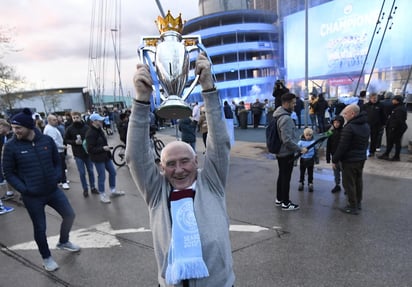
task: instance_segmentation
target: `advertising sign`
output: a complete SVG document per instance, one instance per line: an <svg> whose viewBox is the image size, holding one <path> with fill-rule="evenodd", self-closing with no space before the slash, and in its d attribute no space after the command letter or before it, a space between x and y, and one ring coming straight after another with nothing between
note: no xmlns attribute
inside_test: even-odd
<svg viewBox="0 0 412 287"><path fill-rule="evenodd" d="M343 77L349 74L359 74L365 61L369 46L373 35L375 35L365 66L365 72L369 73L375 59L376 61L375 69L388 69L412 64L412 39L409 35L408 18L407 12L412 10L412 3L407 0L397 0L393 7L391 16L388 20L393 1L384 1L385 5L378 26L377 23L382 5L382 1L370 0L357 1L337 0L311 8L308 12L308 73L309 78L331 75L338 77ZM285 63L287 76L289 80L305 78L305 11L302 11L284 18L285 46ZM377 59L376 57L380 44L386 25L387 29Z"/></svg>

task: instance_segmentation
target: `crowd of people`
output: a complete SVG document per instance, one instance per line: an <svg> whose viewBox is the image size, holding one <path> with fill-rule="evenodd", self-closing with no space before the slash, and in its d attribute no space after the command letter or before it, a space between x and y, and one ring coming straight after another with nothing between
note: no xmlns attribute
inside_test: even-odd
<svg viewBox="0 0 412 287"><path fill-rule="evenodd" d="M73 252L80 252L80 247L69 241L69 234L75 218L75 213L63 190L71 190L67 176L67 150L70 145L73 154L85 198L89 197L89 191L93 194L99 194L101 203L110 203L110 198L126 195L124 192L116 189L116 171L113 166L110 149L107 140L107 136L112 134L108 129L112 130L113 125L109 124L104 128L107 115L96 113L88 113L83 115L75 111L67 113L63 116L51 113L43 120L39 114L33 114L30 109L26 108L8 119L0 119L1 148L2 154L1 162L0 183L6 189L0 200L0 214L4 214L14 210L2 203L15 197L18 192L33 224L34 238L43 261L44 268L48 271L58 270L59 266L54 260L49 249L46 234L46 221L45 210L46 204L54 209L62 218L60 237L57 248ZM110 190L106 194L105 187L106 170L109 174L109 184ZM95 175L94 170L97 170L97 189Z"/></svg>
<svg viewBox="0 0 412 287"><path fill-rule="evenodd" d="M210 63L204 55L200 54L196 62L196 69L202 89L204 106L194 103L191 117L181 119L175 123L181 132L181 140L171 141L161 152L160 164L156 163L150 150L150 129L160 121L151 110L152 79L148 67L138 63L134 81L136 95L131 112L121 113L116 110L83 114L73 111L64 118L55 114L48 115L46 123L27 108L9 119L0 121L0 133L3 137L0 180L9 184L11 188L5 193L3 199L14 197L13 189L19 193L33 224L34 236L44 267L48 271L58 270L59 266L52 256L47 242L45 206L51 206L62 218L59 241L56 247L71 252L80 252L80 247L70 241L69 236L75 217L75 213L64 191L70 189L66 167L67 147L71 147L81 183L84 198L89 198L89 193L98 195L102 203L110 203L113 198L124 196L126 192L116 189L116 171L113 165L107 137L118 131L120 139L127 145L126 156L131 176L148 207L158 273L159 286L234 286L235 279L231 249L225 191L229 168L230 139L225 124L225 119L235 119L245 107L243 102L236 104L225 101L222 107L211 73ZM324 94L312 95L309 103L312 126L301 131L300 115L304 105L302 100L290 91L279 81L275 84L273 105L267 99L262 104L258 98L251 106L254 128L258 127L263 113L273 108L273 117L276 117L282 144L280 150L276 155L279 173L276 184L275 205L286 211L299 210L299 205L290 200L290 183L296 159L299 158L300 172L298 190L303 192L306 178L309 192L314 192L313 172L318 148L314 146L316 133L330 132L326 144L326 161L332 164L335 185L330 192L337 193L343 188L347 197L347 204L341 209L343 213L356 215L362 210L363 190L363 170L366 159L373 156L380 146L380 139L385 129L387 140L386 150L378 159L399 161L402 136L406 130L406 109L401 96L390 96L390 105L385 105L374 92L368 98L363 90L359 102L341 106L328 104ZM206 152L203 167L199 168L196 150L196 133L201 133ZM330 124L325 119L325 114L333 109ZM105 189L107 171L109 191ZM390 157L393 146L396 152ZM300 116L294 118L293 113Z"/></svg>
<svg viewBox="0 0 412 287"><path fill-rule="evenodd" d="M386 133L386 150L376 158L393 161L400 161L400 156L402 137L408 127L406 123L407 115L407 109L402 96L389 93L378 94L373 92L368 97L366 91L361 91L358 101L350 104L344 104L339 101L329 104L322 93L318 96L312 95L309 100L309 111L312 127L306 127L303 132L296 131L296 127L292 122L292 114L295 109L297 96L288 92L281 96L281 106L277 108L273 116L278 118L278 122L282 143L282 148L276 156L279 168L279 174L276 191L275 206L281 206L283 210L299 210L299 205L289 201L290 177L293 167L293 158L300 154L300 173L298 190L303 192L306 171L308 178L308 191L313 193L313 168L317 159L317 145L307 149L314 141L314 131L320 134L327 134L326 151L326 163L332 163L335 185L330 192L335 193L341 191L341 181L349 202L341 210L348 214L358 214L362 207L363 188L362 177L363 168L367 157L375 157L375 152L379 151L382 143L382 135ZM325 114L331 112L332 119L329 124L325 119ZM395 151L391 158L390 154L394 147ZM285 114L290 117L279 117Z"/></svg>

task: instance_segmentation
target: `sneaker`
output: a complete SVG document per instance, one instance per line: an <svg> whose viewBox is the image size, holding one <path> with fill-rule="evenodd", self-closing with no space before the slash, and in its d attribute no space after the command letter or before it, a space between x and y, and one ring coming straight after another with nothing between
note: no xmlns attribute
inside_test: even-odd
<svg viewBox="0 0 412 287"><path fill-rule="evenodd" d="M5 205L0 205L0 215L8 213L13 211L14 209L13 207L3 206Z"/></svg>
<svg viewBox="0 0 412 287"><path fill-rule="evenodd" d="M400 161L400 157L395 157L395 156L391 158L390 157L390 161Z"/></svg>
<svg viewBox="0 0 412 287"><path fill-rule="evenodd" d="M341 191L341 189L340 185L335 185L335 186L331 191L331 193L336 193Z"/></svg>
<svg viewBox="0 0 412 287"><path fill-rule="evenodd" d="M84 190L83 193L83 195L85 198L88 197L89 193L88 195L88 190Z"/></svg>
<svg viewBox="0 0 412 287"><path fill-rule="evenodd" d="M14 196L14 192L12 191L6 191L6 194L2 197L0 199L5 201L13 198Z"/></svg>
<svg viewBox="0 0 412 287"><path fill-rule="evenodd" d="M74 244L69 241L65 243L61 243L59 242L56 246L58 249L65 250L72 252L78 252L80 251L80 247L75 244Z"/></svg>
<svg viewBox="0 0 412 287"><path fill-rule="evenodd" d="M58 265L51 256L50 257L43 259L43 267L44 267L46 271L52 272L58 269L59 267Z"/></svg>
<svg viewBox="0 0 412 287"><path fill-rule="evenodd" d="M346 206L345 207L340 209L343 213L354 215L357 215L358 213L358 209L350 206L348 205Z"/></svg>
<svg viewBox="0 0 412 287"><path fill-rule="evenodd" d="M289 204L284 204L283 202L281 206L282 210L289 211L297 210L299 209L299 205L295 204L291 202L287 203Z"/></svg>
<svg viewBox="0 0 412 287"><path fill-rule="evenodd" d="M373 153L369 153L368 157L374 157L376 155Z"/></svg>
<svg viewBox="0 0 412 287"><path fill-rule="evenodd" d="M110 193L110 197L112 198L121 196L125 195L125 192L123 191L114 191Z"/></svg>
<svg viewBox="0 0 412 287"><path fill-rule="evenodd" d="M275 202L275 206L280 207L282 205L282 201L280 201L276 199Z"/></svg>
<svg viewBox="0 0 412 287"><path fill-rule="evenodd" d="M298 191L303 191L303 184L304 183L300 182L298 187Z"/></svg>
<svg viewBox="0 0 412 287"><path fill-rule="evenodd" d="M92 188L91 191L92 194L99 194L99 192L96 188Z"/></svg>
<svg viewBox="0 0 412 287"><path fill-rule="evenodd" d="M70 187L68 183L67 182L63 182L65 183L62 183L62 187L65 191L66 190L70 189Z"/></svg>
<svg viewBox="0 0 412 287"><path fill-rule="evenodd" d="M313 192L314 188L313 189L313 185L311 182L308 186L308 190L309 192Z"/></svg>
<svg viewBox="0 0 412 287"><path fill-rule="evenodd" d="M105 193L101 193L100 196L100 200L101 202L107 204L112 202L110 200Z"/></svg>

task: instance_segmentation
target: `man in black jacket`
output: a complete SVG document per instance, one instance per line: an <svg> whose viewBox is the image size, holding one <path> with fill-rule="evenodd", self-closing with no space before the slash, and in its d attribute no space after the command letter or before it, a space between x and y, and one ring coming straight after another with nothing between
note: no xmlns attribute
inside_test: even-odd
<svg viewBox="0 0 412 287"><path fill-rule="evenodd" d="M11 123L15 136L5 144L3 152L3 169L6 180L12 186L21 194L23 202L29 214L33 224L34 233L34 237L40 253L43 259L43 266L48 271L56 271L59 267L52 257L48 245L46 233L46 221L45 206L48 205L57 211L63 220L61 226L59 242L57 248L66 250L72 252L76 252L80 251L80 247L74 244L69 241L69 233L74 222L75 214L67 198L62 190L58 188L58 183L61 178L61 168L60 157L55 142L51 137L42 134L39 130L35 129L34 121L30 110L26 108L20 113L19 113L12 118Z"/></svg>
<svg viewBox="0 0 412 287"><path fill-rule="evenodd" d="M98 191L100 195L100 201L103 203L111 203L110 199L105 192L106 169L108 171L109 177L110 197L114 197L121 196L125 194L123 191L116 191L116 171L112 162L110 148L108 144L107 139L102 128L103 126L103 122L105 118L97 113L93 113L89 118L90 123L90 127L86 134L87 150L91 160L94 164L98 174Z"/></svg>
<svg viewBox="0 0 412 287"><path fill-rule="evenodd" d="M88 187L86 177L86 170L87 170L91 192L95 194L99 194L95 186L95 180L93 168L93 165L88 154L84 149L82 144L89 126L82 121L81 114L78 112L72 112L71 115L72 120L72 124L68 127L65 133L65 142L70 145L71 145L73 154L79 174L81 182L83 189L83 196L88 198Z"/></svg>
<svg viewBox="0 0 412 287"><path fill-rule="evenodd" d="M360 112L360 107L356 104L352 104L345 107L341 114L345 120L345 124L342 130L338 146L332 158L333 168L335 168L339 162L342 162L342 182L348 198L348 205L341 209L344 213L351 214L358 214L358 210L361 210L361 205L363 190L363 179L362 177L364 164L366 159L366 151L368 147L368 143L370 132L369 126L367 122L367 116L366 112Z"/></svg>
<svg viewBox="0 0 412 287"><path fill-rule="evenodd" d="M369 157L373 157L375 153L378 146L379 136L382 129L385 124L386 120L384 110L382 104L378 101L378 97L377 93L372 93L369 97L369 101L365 104L363 106L368 116L368 123L370 127L370 140L369 153Z"/></svg>

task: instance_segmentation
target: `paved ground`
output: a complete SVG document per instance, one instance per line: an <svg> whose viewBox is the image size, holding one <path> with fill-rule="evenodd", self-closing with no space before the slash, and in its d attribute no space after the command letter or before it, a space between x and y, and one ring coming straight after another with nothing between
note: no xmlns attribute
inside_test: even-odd
<svg viewBox="0 0 412 287"><path fill-rule="evenodd" d="M264 129L248 129L235 131L236 142L232 150L230 176L227 188L227 204L231 222L231 236L237 287L262 286L363 286L412 286L411 231L412 191L412 164L410 154L402 153L402 161L395 163L371 159L366 162L364 181L365 187L363 209L359 216L345 215L337 209L346 203L343 193L332 195L329 190L334 186L331 167L322 160L315 172L315 190L313 194L297 191L298 169L294 171L291 189L291 198L302 206L297 212L285 212L273 206L274 186L277 173L277 162L264 151ZM80 244L83 248L80 254L70 254L53 248L52 253L61 268L52 274L42 270L40 256L33 242L31 223L23 206L17 200L6 202L17 209L13 213L0 216L0 286L137 286L142 287L156 286L156 270L146 208L129 175L127 167L118 168L118 187L127 192L127 196L113 200L111 205L102 205L96 196L83 198L73 159L69 158L69 172L71 188L67 193L77 214L71 237L73 241ZM60 219L53 210L47 208L49 245L53 247L57 241ZM169 128L158 133L165 142L174 140L175 131ZM203 157L200 139L198 145L199 159ZM117 139L111 138L114 145Z"/></svg>

